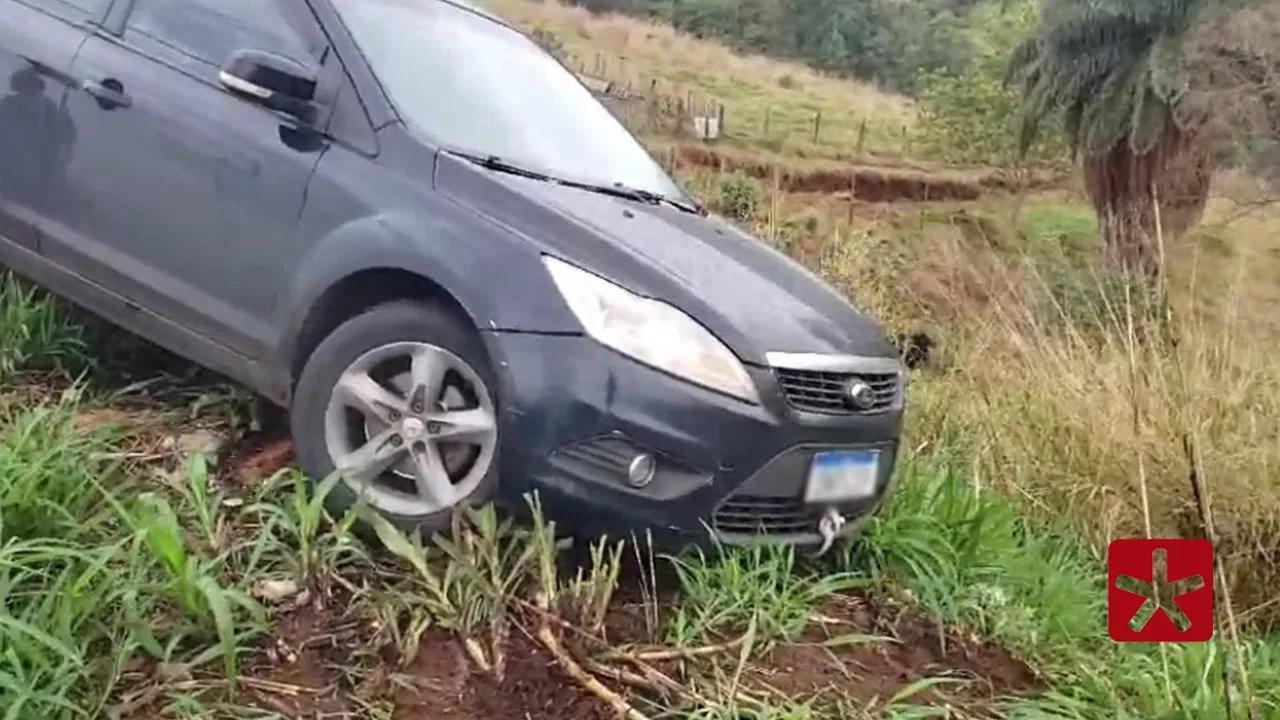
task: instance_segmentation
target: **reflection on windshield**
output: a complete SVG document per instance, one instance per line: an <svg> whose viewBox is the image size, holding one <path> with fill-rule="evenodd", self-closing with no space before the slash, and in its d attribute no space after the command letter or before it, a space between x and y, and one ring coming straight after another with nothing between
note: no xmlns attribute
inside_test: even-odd
<svg viewBox="0 0 1280 720"><path fill-rule="evenodd" d="M399 112L409 122L445 146L455 147L566 177L625 185L664 195L681 195L679 189L628 132L567 70L526 37L494 21L447 3L430 0L336 0L335 4Z"/></svg>

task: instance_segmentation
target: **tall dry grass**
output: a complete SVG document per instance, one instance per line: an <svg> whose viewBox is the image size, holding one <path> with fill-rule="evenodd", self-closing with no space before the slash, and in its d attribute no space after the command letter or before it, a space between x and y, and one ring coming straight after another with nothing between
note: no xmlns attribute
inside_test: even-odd
<svg viewBox="0 0 1280 720"><path fill-rule="evenodd" d="M907 442L914 448L968 459L973 486L1002 491L1038 518L1071 524L1101 550L1110 539L1147 535L1199 537L1206 533L1205 514L1211 518L1236 614L1245 621L1274 626L1280 615L1280 418L1280 322L1280 207L1217 197L1202 228L1166 247L1168 276L1159 283L1132 282L1105 275L1099 268L1100 248L1088 208L1068 190L1026 199L991 198L981 203L890 208L856 207L764 191L754 230L805 263L896 332L926 328L937 342L930 367L912 375Z"/></svg>
<svg viewBox="0 0 1280 720"><path fill-rule="evenodd" d="M1003 489L1044 517L1067 519L1099 545L1121 536L1204 536L1214 530L1237 613L1248 620L1280 619L1276 582L1280 580L1280 362L1276 357L1276 335L1258 331L1249 302L1254 282L1274 282L1274 278L1254 278L1238 257L1228 297L1216 297L1211 311L1202 306L1191 271L1167 285L1168 304L1160 289L1081 271L1070 286L1026 256L1009 260L1007 270L972 274L989 279L986 309L952 334L947 367L920 377L913 392L913 441L935 447L966 447L973 464L974 482Z"/></svg>

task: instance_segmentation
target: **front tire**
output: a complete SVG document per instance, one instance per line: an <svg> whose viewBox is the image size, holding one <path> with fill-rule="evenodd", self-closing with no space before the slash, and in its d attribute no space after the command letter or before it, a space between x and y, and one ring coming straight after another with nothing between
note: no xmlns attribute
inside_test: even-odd
<svg viewBox="0 0 1280 720"><path fill-rule="evenodd" d="M316 482L338 471L343 476L326 499L326 506L337 518L362 502L406 531L433 532L447 528L454 512L463 506L488 501L495 492L498 472L498 417L495 378L479 334L441 307L416 301L399 301L378 306L344 323L320 344L307 362L295 388L291 414L292 431L301 468Z"/></svg>

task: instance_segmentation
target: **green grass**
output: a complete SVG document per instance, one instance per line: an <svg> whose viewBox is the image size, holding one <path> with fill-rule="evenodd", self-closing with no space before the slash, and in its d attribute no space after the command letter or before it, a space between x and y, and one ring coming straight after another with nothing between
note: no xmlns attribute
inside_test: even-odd
<svg viewBox="0 0 1280 720"><path fill-rule="evenodd" d="M6 270L0 269L0 385L20 370L61 370L76 373L87 365L86 347L81 329L70 317L65 305Z"/></svg>
<svg viewBox="0 0 1280 720"><path fill-rule="evenodd" d="M766 646L777 641L796 640L805 629L822 600L828 596L865 586L865 579L851 574L821 574L813 568L797 568L795 552L788 548L775 546L758 546L750 548L723 548L713 559L702 553L687 557L670 558L679 579L682 600L673 609L668 620L667 641L681 647L719 642L741 634L750 627L757 643Z"/></svg>
<svg viewBox="0 0 1280 720"><path fill-rule="evenodd" d="M1012 717L1210 719L1248 716L1250 706L1263 717L1280 716L1280 637L1255 637L1234 648L1221 624L1213 642L1166 646L1114 644L1106 635L1106 579L1104 562L1069 531L1036 524L1005 495L975 486L969 464L952 455L908 457L902 472L901 487L885 512L872 521L862 541L850 547L846 560L849 569L875 577L886 591L898 590L934 613L946 625L963 627L1022 651L1047 675L1050 689L1041 695L1009 702L1007 710ZM1246 669L1253 692L1251 706L1242 692L1241 677L1234 677L1229 712L1223 687L1223 674L1236 675L1238 658Z"/></svg>
<svg viewBox="0 0 1280 720"><path fill-rule="evenodd" d="M299 484L276 505L253 505L230 517L213 487L203 460L193 460L168 483L144 487L143 478L117 459L124 455L124 437L109 429L82 431L75 420L83 409L72 400L0 413L0 709L5 720L94 718L131 695L123 684L127 667L139 660L166 665L176 676L217 667L227 698L233 694L240 664L267 623L267 613L250 595L252 585L278 571L305 581L308 568L336 566L354 548L341 527L321 529L311 496ZM174 713L198 706L202 699L175 689ZM258 528L253 535L228 531L232 524ZM155 702L169 702L162 685Z"/></svg>
<svg viewBox="0 0 1280 720"><path fill-rule="evenodd" d="M683 592L667 623L672 642L683 646L723 640L749 627L753 637L784 641L803 634L832 578L839 577L840 591L854 586L896 597L933 615L941 627L968 632L1015 649L1044 675L1047 689L1031 696L1003 701L997 709L1010 718L1148 718L1189 720L1240 717L1280 717L1280 637L1256 636L1233 646L1224 627L1210 643L1166 646L1114 644L1106 633L1106 579L1104 561L1068 526L1049 526L1029 519L1032 514L999 492L977 486L969 462L960 453L911 455L904 459L898 490L885 510L870 522L861 538L845 547L839 576L798 569L794 553L788 549L732 550L716 555L676 559ZM823 704L765 705L751 711L761 717L842 717L827 694ZM910 691L882 709L884 717L936 717L937 707L912 704ZM685 717L721 718L710 705ZM1245 697L1239 666L1244 666L1253 693ZM1223 692L1224 673L1231 678L1231 694Z"/></svg>
<svg viewBox="0 0 1280 720"><path fill-rule="evenodd" d="M112 509L97 487L115 474L109 457L115 438L109 430L82 431L75 423L77 406L72 402L25 408L0 404L0 537L12 539L70 536L77 537L99 526Z"/></svg>
<svg viewBox="0 0 1280 720"><path fill-rule="evenodd" d="M1070 532L1034 526L1002 495L978 490L963 463L938 457L907 457L900 471L899 486L888 511L872 520L862 541L849 547L845 567L902 586L918 604L946 623L958 623L1031 655L1052 652L1053 648L1069 645L1085 631L1098 631L1097 601L1105 596L1105 584L1096 572L1100 562Z"/></svg>
<svg viewBox="0 0 1280 720"><path fill-rule="evenodd" d="M1082 203L1059 200L1053 202L1033 201L1021 212L1019 228L1029 238L1041 241L1057 241L1075 245L1093 247L1098 244L1098 222L1091 208Z"/></svg>
<svg viewBox="0 0 1280 720"><path fill-rule="evenodd" d="M156 698L169 715L195 717L251 717L250 710L225 701L269 614L248 597L254 583L291 580L301 588L319 587L337 577L378 579L352 612L381 621L375 647L390 641L410 663L423 633L431 624L450 629L470 642L475 657L492 665L499 629L542 600L569 616L568 603L606 607L617 581L618 552L599 549L586 570L560 578L549 527L516 528L486 509L462 518L452 532L423 546L383 525L379 533L398 561L374 560L346 523L332 525L298 478L287 473L262 489L260 501L228 511L200 459L191 461L173 483L131 499L138 484L109 462L120 439L109 434L83 436L70 431L77 408L70 404L32 409L3 419L7 467L34 471L0 473L5 523L0 532L0 684L9 718L91 718L119 698L126 665L135 657L218 672L226 683L215 693L175 689ZM1049 689L1038 696L1007 701L1001 710L1011 717L1224 718L1222 671L1234 673L1235 651L1242 654L1261 716L1280 711L1280 639L1247 639L1237 650L1220 638L1209 644L1169 648L1165 656L1150 647L1113 645L1105 636L1102 561L1067 529L1041 526L1008 497L975 484L970 463L959 453L906 456L896 495L842 556L840 574L798 562L793 550L763 547L673 558L682 591L664 619L671 645L689 647L746 637L723 666L691 684L706 703L678 706L676 716L692 718L751 717L783 720L834 717L829 702L716 699L737 683L735 668L804 633L825 597L857 588L896 596L931 613L944 627L961 628L1018 649L1047 675ZM66 485L56 513L18 483L50 483L72 468L81 473ZM929 707L913 704L922 685L910 686L877 711L884 717L926 717ZM357 647L353 662L384 663L379 655ZM1238 716L1246 699L1235 697Z"/></svg>

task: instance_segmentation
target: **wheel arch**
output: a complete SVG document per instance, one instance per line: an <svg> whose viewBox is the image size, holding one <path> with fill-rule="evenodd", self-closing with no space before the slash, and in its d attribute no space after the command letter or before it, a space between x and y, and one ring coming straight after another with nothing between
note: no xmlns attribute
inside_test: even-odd
<svg viewBox="0 0 1280 720"><path fill-rule="evenodd" d="M371 267L352 272L329 285L310 303L287 343L284 360L288 369L290 388L297 381L307 360L324 339L345 322L379 305L400 300L418 300L434 305L466 322L471 327L477 327L475 320L458 298L441 284L423 274L396 267Z"/></svg>
<svg viewBox="0 0 1280 720"><path fill-rule="evenodd" d="M503 228L462 213L458 207L446 204L433 207L433 212L399 211L363 217L334 228L300 257L289 284L276 303L276 343L267 367L279 402L288 405L301 366L327 334L347 320L377 304L397 300L419 300L434 302L454 313L480 334L496 372L501 372L504 359L493 334L497 331L538 332L568 332L578 327L543 266L539 247Z"/></svg>

